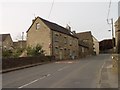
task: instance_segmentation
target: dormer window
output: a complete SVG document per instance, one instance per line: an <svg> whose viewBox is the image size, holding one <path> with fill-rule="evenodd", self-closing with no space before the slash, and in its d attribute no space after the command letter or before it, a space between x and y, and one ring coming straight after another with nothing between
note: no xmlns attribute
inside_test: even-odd
<svg viewBox="0 0 120 90"><path fill-rule="evenodd" d="M36 23L36 28L37 30L40 29L40 24L38 23Z"/></svg>

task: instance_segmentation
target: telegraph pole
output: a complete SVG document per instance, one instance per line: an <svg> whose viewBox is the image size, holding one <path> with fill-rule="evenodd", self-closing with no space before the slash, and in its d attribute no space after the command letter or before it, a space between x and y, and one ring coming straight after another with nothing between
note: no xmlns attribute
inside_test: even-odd
<svg viewBox="0 0 120 90"><path fill-rule="evenodd" d="M22 32L22 37L21 48L23 48L23 42L24 36L24 32Z"/></svg>
<svg viewBox="0 0 120 90"><path fill-rule="evenodd" d="M113 18L111 19L112 29L112 39L114 39L114 28L113 25L114 27L113 22Z"/></svg>
<svg viewBox="0 0 120 90"><path fill-rule="evenodd" d="M114 54L114 28L113 25L114 27L113 22L113 18L111 18L112 30L112 40L113 52Z"/></svg>
<svg viewBox="0 0 120 90"><path fill-rule="evenodd" d="M108 24L110 24L111 24L111 30L108 30L112 32L112 53L114 53L114 27L113 22L113 18L109 19L111 20L111 23L109 23L109 20L107 19Z"/></svg>

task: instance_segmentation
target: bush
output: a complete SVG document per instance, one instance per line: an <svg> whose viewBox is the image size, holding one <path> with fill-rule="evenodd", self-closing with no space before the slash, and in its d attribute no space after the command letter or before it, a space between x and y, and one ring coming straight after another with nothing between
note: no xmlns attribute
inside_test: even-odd
<svg viewBox="0 0 120 90"><path fill-rule="evenodd" d="M23 48L16 48L18 49L8 50L6 49L2 50L2 57L5 58L16 58L20 56L25 49Z"/></svg>
<svg viewBox="0 0 120 90"><path fill-rule="evenodd" d="M16 49L15 49L13 53L13 57L16 58L20 56L23 52L25 49L26 48L18 48Z"/></svg>
<svg viewBox="0 0 120 90"><path fill-rule="evenodd" d="M4 58L8 58L12 57L12 51L10 50L2 50L2 57Z"/></svg>
<svg viewBox="0 0 120 90"><path fill-rule="evenodd" d="M3 50L2 53L2 57L7 58L16 58L20 56L25 50L27 51L27 55L31 57L36 56L34 57L39 56L43 55L43 57L45 53L44 52L46 51L43 50L41 45L38 44L34 47L30 47L29 45L26 49L24 48L19 48L12 50Z"/></svg>
<svg viewBox="0 0 120 90"><path fill-rule="evenodd" d="M26 49L27 51L27 55L31 57L34 56L39 56L44 55L44 52L46 51L43 50L41 45L38 44L34 47L30 47L29 45Z"/></svg>

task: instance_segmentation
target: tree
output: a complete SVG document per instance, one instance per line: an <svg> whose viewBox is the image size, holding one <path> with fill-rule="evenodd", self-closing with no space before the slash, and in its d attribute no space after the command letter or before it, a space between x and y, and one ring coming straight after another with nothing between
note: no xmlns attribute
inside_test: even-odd
<svg viewBox="0 0 120 90"><path fill-rule="evenodd" d="M30 47L29 45L26 49L27 51L27 55L32 57L33 56L37 56L44 55L44 52L46 51L43 50L41 45L38 44L34 47Z"/></svg>
<svg viewBox="0 0 120 90"><path fill-rule="evenodd" d="M12 57L12 50L9 50L5 49L7 50L2 50L2 57L4 58L8 58Z"/></svg>
<svg viewBox="0 0 120 90"><path fill-rule="evenodd" d="M25 49L26 48L18 48L16 49L15 49L13 53L13 57L16 58L20 56L23 52Z"/></svg>

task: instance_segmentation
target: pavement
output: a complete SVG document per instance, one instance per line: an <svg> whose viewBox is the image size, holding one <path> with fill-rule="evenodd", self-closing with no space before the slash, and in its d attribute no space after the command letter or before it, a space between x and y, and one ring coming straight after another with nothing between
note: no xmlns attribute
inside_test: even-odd
<svg viewBox="0 0 120 90"><path fill-rule="evenodd" d="M78 60L64 61L59 61L46 64L40 65L33 67L23 69L10 72L2 74L2 87L5 88L43 88L104 88L115 87L117 83L118 82L113 82L115 79L117 77L110 73L111 69L111 61L109 61L110 57L110 55L99 55L97 56L93 56Z"/></svg>
<svg viewBox="0 0 120 90"><path fill-rule="evenodd" d="M105 62L102 67L101 69L100 76L99 84L98 88L118 88L118 73L113 70L112 59L106 61Z"/></svg>

